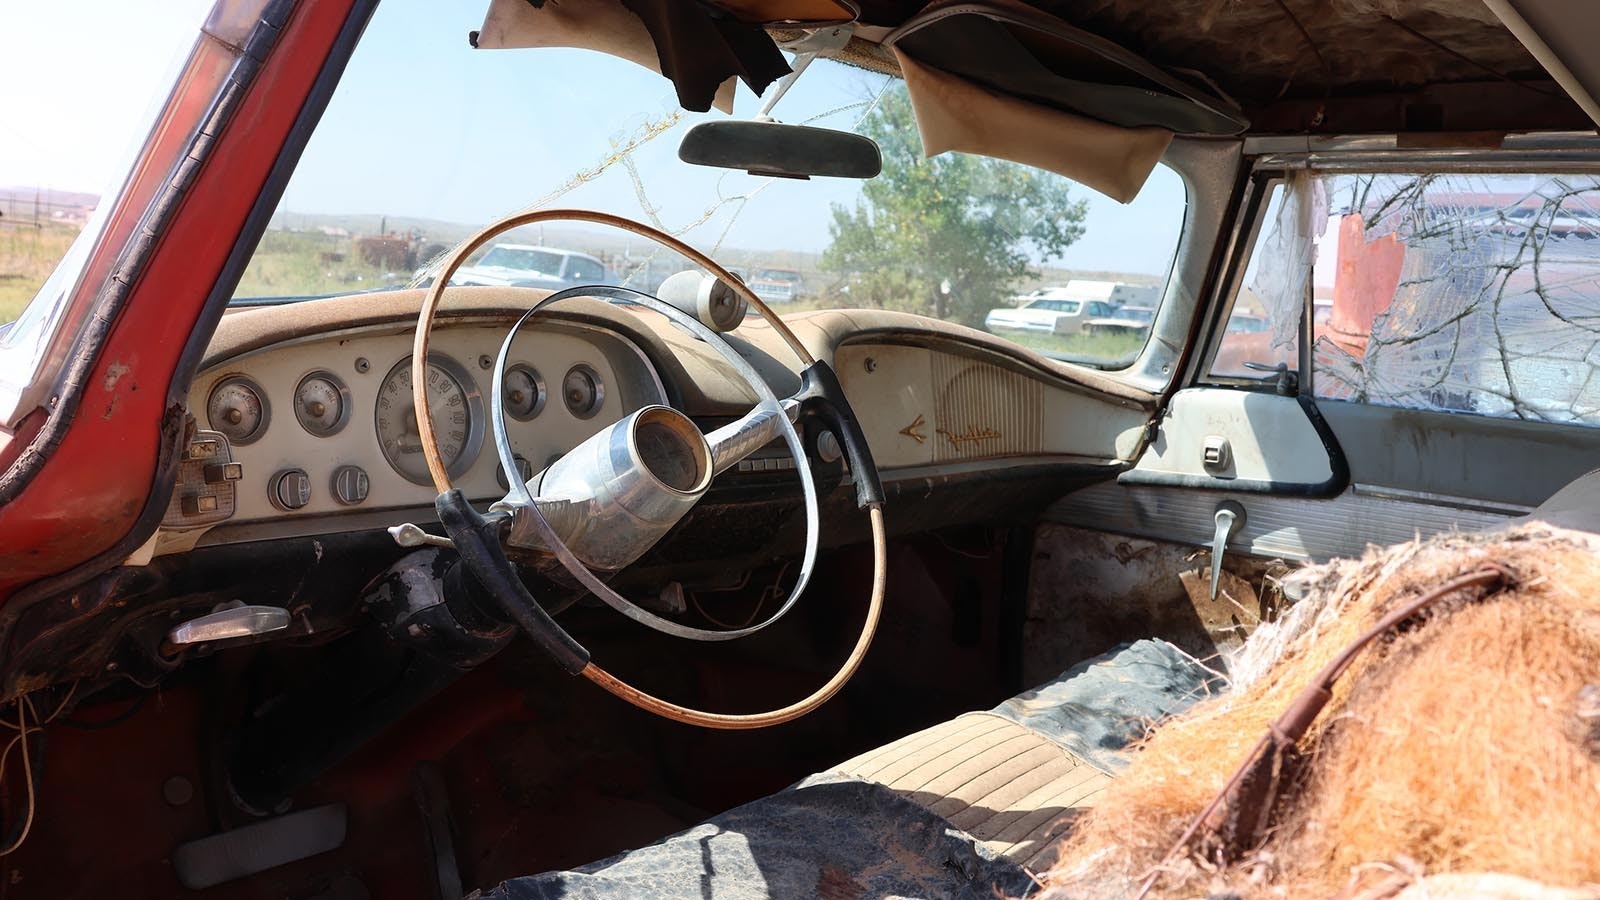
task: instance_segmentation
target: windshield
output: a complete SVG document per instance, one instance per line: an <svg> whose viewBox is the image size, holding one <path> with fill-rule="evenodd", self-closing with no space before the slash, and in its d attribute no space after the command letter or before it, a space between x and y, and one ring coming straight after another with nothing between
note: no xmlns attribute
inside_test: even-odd
<svg viewBox="0 0 1600 900"><path fill-rule="evenodd" d="M492 248L484 255L479 264L484 267L499 267L551 276L557 276L561 273L562 255L536 249L507 247L502 245Z"/></svg>
<svg viewBox="0 0 1600 900"><path fill-rule="evenodd" d="M1081 305L1075 301L1053 300L1038 300L1030 303L1028 308L1072 314L1078 314Z"/></svg>
<svg viewBox="0 0 1600 900"><path fill-rule="evenodd" d="M1024 295L1089 282L1127 290L1150 306L1158 302L1180 238L1186 200L1181 178L1160 166L1137 200L1125 206L1050 172L981 157L950 153L924 160L907 90L897 79L824 60L812 65L773 111L784 122L853 131L871 137L882 148L883 174L869 181L776 178L688 165L677 158L677 145L690 125L727 116L683 112L670 82L655 72L598 52L560 49L473 51L464 36L479 23L459 4L387 0L378 8L236 291L236 299L312 297L432 283L430 264L484 223L522 208L593 208L642 221L678 236L733 270L781 314L817 309L870 308L910 312L985 329L1053 356L1109 367L1127 365L1143 345L1145 332L1007 326L1004 316L1025 304ZM507 240L468 260L454 283L546 286L537 277L619 284L650 292L688 263L634 235L573 224L551 223L508 233ZM734 115L751 118L761 102L740 85ZM571 252L596 259L562 273L560 257Z"/></svg>

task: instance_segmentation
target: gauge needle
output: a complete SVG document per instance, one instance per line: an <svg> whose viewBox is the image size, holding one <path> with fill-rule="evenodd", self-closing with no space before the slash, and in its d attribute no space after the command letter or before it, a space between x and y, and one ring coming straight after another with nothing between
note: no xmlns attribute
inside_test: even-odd
<svg viewBox="0 0 1600 900"><path fill-rule="evenodd" d="M421 451L422 443L416 410L413 406L404 413L403 422L404 431L393 441L392 445L396 453L416 453Z"/></svg>

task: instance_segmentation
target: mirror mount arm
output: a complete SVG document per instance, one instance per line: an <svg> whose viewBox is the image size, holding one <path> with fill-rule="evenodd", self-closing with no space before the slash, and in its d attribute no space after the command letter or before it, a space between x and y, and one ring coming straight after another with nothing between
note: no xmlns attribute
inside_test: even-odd
<svg viewBox="0 0 1600 900"><path fill-rule="evenodd" d="M836 26L809 31L804 38L782 44L782 48L795 53L790 73L774 84L755 117L755 121L776 121L771 115L773 108L803 73L813 60L822 54L836 51L843 48L852 36L854 28L853 24L843 24Z"/></svg>

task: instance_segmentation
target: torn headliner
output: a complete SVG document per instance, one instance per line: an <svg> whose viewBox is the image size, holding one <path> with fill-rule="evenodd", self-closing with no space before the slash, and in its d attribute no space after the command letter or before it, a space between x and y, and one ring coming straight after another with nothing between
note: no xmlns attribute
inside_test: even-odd
<svg viewBox="0 0 1600 900"><path fill-rule="evenodd" d="M1080 28L1099 34L1172 70L1198 72L1234 98L1249 105L1261 105L1286 97L1319 97L1325 92L1339 94L1498 78L1489 70L1513 79L1542 82L1549 78L1541 66L1480 0L1072 0L1029 0L1030 4ZM894 27L926 5L920 0L860 0L862 24Z"/></svg>
<svg viewBox="0 0 1600 900"><path fill-rule="evenodd" d="M1209 87L1242 106L1253 133L1506 132L1592 129L1594 124L1483 0L1008 0L1033 7L1116 44L1188 82ZM842 50L828 54L840 62L892 75L900 74L894 55L877 41L931 5L927 0L857 0L860 12L855 35ZM794 27L774 23L767 31L779 43L802 36Z"/></svg>

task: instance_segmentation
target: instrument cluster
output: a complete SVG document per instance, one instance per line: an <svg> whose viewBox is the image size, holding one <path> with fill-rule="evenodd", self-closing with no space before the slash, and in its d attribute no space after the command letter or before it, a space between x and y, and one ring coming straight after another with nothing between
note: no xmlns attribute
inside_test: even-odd
<svg viewBox="0 0 1600 900"><path fill-rule="evenodd" d="M322 513L431 504L434 491L421 448L408 333L389 333L321 338L268 347L217 365L197 378L191 402L202 427L226 438L241 469L234 522L278 518L287 513ZM664 402L664 390L638 347L614 333L569 323L518 335L502 382L503 405L521 479L526 479L590 435L641 406ZM502 496L509 484L487 438L493 360L504 332L491 326L459 325L438 329L426 370L434 430L453 481L475 499Z"/></svg>

